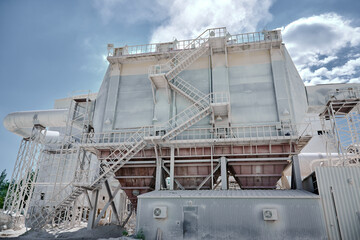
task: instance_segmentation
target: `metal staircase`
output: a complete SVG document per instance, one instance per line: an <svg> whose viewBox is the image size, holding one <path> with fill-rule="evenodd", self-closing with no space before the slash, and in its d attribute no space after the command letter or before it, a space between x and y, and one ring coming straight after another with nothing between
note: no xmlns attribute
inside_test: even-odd
<svg viewBox="0 0 360 240"><path fill-rule="evenodd" d="M190 84L179 77L178 76L173 79L169 81L169 84L173 90L180 94L192 102L195 102L205 97L207 95L202 92Z"/></svg>
<svg viewBox="0 0 360 240"><path fill-rule="evenodd" d="M107 179L124 165L136 154L143 148L146 146L148 138L153 138L165 140L171 139L207 115L211 112L210 105L211 98L213 94L208 94L165 123L158 126L146 127L141 128L135 133L127 139L125 143L121 145L110 153L105 160L103 160L96 176L95 176L90 184L82 185L78 185L74 180L54 197L57 199L62 199L58 204L51 209L44 210L40 213L36 214L29 220L29 224L33 229L37 229L41 228L58 215L63 214L76 199L84 192L88 190L93 190L100 187L104 182ZM65 199L61 197L66 196Z"/></svg>
<svg viewBox="0 0 360 240"><path fill-rule="evenodd" d="M194 62L208 50L210 45L210 39L213 38L225 37L227 32L225 28L214 28L206 30L195 39L190 42L186 47L167 62L163 64L154 65L149 68L149 78L156 87L159 82L170 81L176 77L179 73L188 67Z"/></svg>

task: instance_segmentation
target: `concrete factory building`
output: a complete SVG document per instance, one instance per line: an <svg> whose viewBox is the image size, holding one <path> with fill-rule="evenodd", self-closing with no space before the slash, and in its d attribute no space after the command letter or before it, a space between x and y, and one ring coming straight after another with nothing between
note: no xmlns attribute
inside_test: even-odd
<svg viewBox="0 0 360 240"><path fill-rule="evenodd" d="M205 31L195 39L134 46L116 47L108 44L108 57L109 65L98 94L84 93L56 101L54 110L10 113L4 120L5 128L23 137L3 212L11 216L13 225L22 220L31 229L71 227L86 221L89 229L106 222L125 224L131 214L136 213L138 231L142 231L148 239L360 239L358 217L360 213L359 114L360 84L324 85L305 87L283 43L280 30L240 34L231 34L224 28L213 28Z"/></svg>

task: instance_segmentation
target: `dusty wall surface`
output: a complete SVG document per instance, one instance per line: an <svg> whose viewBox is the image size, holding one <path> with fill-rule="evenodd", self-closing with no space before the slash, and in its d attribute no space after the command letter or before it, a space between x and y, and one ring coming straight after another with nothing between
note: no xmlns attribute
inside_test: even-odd
<svg viewBox="0 0 360 240"><path fill-rule="evenodd" d="M226 91L230 93L231 109L231 124L259 124L279 122L301 122L307 110L307 105L305 88L283 44L279 49L250 51L239 52L206 54L199 58L188 68L181 72L179 76L192 85L205 93ZM164 122L190 105L186 99L171 90L170 97L164 89L155 90L156 104L154 104L150 81L147 74L149 66L165 62L166 58L158 61L134 62L129 62L121 64L112 64L109 68L97 96L94 123L96 131L111 131L123 128L134 128ZM192 126L209 126L209 116Z"/></svg>
<svg viewBox="0 0 360 240"><path fill-rule="evenodd" d="M157 230L161 232L163 239L327 239L324 220L319 197L308 192L295 190L279 191L261 191L251 190L235 191L228 190L224 191L181 191L153 192L139 196L137 230L142 229L147 239L155 239ZM277 220L264 220L263 209L275 209L277 216ZM154 218L154 210L159 207L167 208L165 218Z"/></svg>

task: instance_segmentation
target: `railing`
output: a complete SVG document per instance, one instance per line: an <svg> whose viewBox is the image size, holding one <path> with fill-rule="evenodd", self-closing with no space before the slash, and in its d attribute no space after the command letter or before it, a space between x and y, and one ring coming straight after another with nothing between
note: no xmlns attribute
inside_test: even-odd
<svg viewBox="0 0 360 240"><path fill-rule="evenodd" d="M273 123L275 124L249 125L243 125L228 127L222 127L214 128L210 127L196 128L191 128L184 131L174 138L174 140L198 140L221 139L234 139L250 141L265 140L277 140L303 137L306 136L313 136L314 134L311 123L297 124L285 124L281 125ZM90 137L87 143L92 144L124 143L128 138L127 136L131 135L135 132L108 132L96 134ZM155 126L151 130L161 132L163 126ZM154 132L153 132L147 136L155 136ZM149 132L150 127L146 129ZM142 131L145 133L144 128Z"/></svg>
<svg viewBox="0 0 360 240"><path fill-rule="evenodd" d="M229 103L230 101L230 97L228 92L215 92L210 95L210 99L211 103L216 104Z"/></svg>
<svg viewBox="0 0 360 240"><path fill-rule="evenodd" d="M195 51L185 51L188 50L194 50L198 49L206 44L210 38L225 37L227 32L225 28L211 28L213 29L208 29L206 30L195 39L193 40L179 52L171 59L167 62L163 64L155 65L151 66L149 69L149 75L164 73L169 71L177 66L185 60L191 58L189 57L197 52Z"/></svg>
<svg viewBox="0 0 360 240"><path fill-rule="evenodd" d="M229 127L207 128L194 128L188 129L183 132L176 137L175 140L200 140L205 139L234 139L250 141L266 140L278 140L290 138L306 136L312 136L313 134L310 123L305 124L290 124L282 125L274 124L258 125L236 126Z"/></svg>
<svg viewBox="0 0 360 240"><path fill-rule="evenodd" d="M258 32L248 33L233 35L230 36L227 41L227 45L245 44L248 43L267 42L272 42L281 41L282 37L281 36L281 31L279 30L275 30L273 31L266 31Z"/></svg>
<svg viewBox="0 0 360 240"><path fill-rule="evenodd" d="M330 100L338 100L355 99L359 99L360 97L360 89L358 88L350 88L346 89L338 89L334 91L329 92L325 99L327 103Z"/></svg>
<svg viewBox="0 0 360 240"><path fill-rule="evenodd" d="M177 76L173 80L169 82L169 84L174 86L174 87L179 89L182 93L183 94L192 99L195 101L196 101L206 96L203 92L199 90L192 85L186 81Z"/></svg>
<svg viewBox="0 0 360 240"><path fill-rule="evenodd" d="M162 52L179 51L185 49L185 47L189 45L193 40L174 40L173 42L159 43L148 44L140 45L127 46L116 48L111 53L110 51L109 56L119 57L120 56L138 55L143 54L164 53Z"/></svg>
<svg viewBox="0 0 360 240"><path fill-rule="evenodd" d="M171 130L185 123L190 119L196 116L207 109L212 102L219 103L229 103L229 93L225 92L217 92L215 93L211 93L205 96L166 122L158 125L150 126L146 126L141 128L135 129L128 129L124 131L109 132L99 133L88 133L83 135L82 144L100 144L117 143L121 143L127 141L134 136L134 134L140 135L142 137L147 137L162 136L166 132Z"/></svg>
<svg viewBox="0 0 360 240"><path fill-rule="evenodd" d="M174 40L173 42L159 43L147 44L139 45L125 46L117 48L114 48L112 52L109 52L108 56L118 57L123 56L139 55L146 54L161 53L175 51L180 51L186 49L194 49L200 46L199 44L191 45L194 39L188 40ZM226 32L226 28L214 28L215 37L227 37L227 45L231 45L251 43L264 42L272 42L281 41L282 39L280 30L267 31L248 33L239 34L231 35ZM203 44L207 39L199 39L198 43Z"/></svg>

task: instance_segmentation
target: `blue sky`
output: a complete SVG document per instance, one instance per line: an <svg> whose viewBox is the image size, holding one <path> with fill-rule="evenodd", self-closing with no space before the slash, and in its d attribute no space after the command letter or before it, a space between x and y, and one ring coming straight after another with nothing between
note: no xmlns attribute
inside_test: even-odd
<svg viewBox="0 0 360 240"><path fill-rule="evenodd" d="M173 1L159 0L155 1L97 0L64 0L60 1L40 0L0 0L0 79L1 83L0 94L0 120L10 112L26 110L51 109L55 99L66 97L73 91L90 89L93 93L98 91L107 66L106 58L106 43L113 43L117 46L143 44L150 42L192 38L207 28L226 26L231 33L239 33L279 28L283 30L284 41L305 83L309 85L313 84L347 82L360 82L359 70L360 66L360 1L333 1L253 0L215 0L203 1L191 0ZM8 175L11 173L21 138L7 131L0 124L0 170L7 169Z"/></svg>

